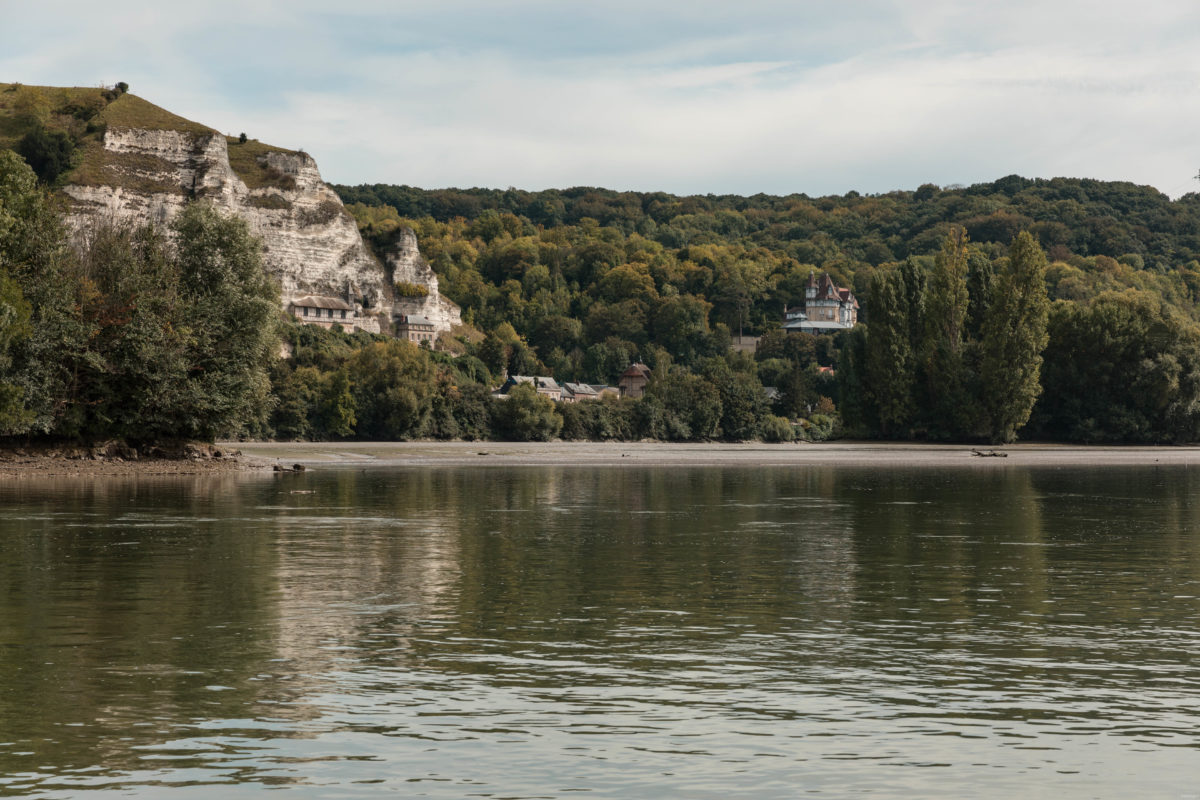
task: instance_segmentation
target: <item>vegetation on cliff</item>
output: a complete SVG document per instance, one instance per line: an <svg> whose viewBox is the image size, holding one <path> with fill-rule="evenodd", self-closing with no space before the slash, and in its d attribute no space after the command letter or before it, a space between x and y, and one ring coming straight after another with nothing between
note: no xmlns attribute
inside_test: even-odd
<svg viewBox="0 0 1200 800"><path fill-rule="evenodd" d="M128 92L128 86L122 83L113 88L71 88L30 86L0 83L0 149L13 149L22 154L44 184L69 183L94 186L112 186L139 193L183 193L183 188L176 184L165 184L144 176L174 172L173 167L151 155L129 152L110 152L101 145L107 128L178 132L195 137L221 136L215 129L177 115ZM243 137L226 137L231 167L249 188L295 188L294 179L269 165L265 156L271 153L292 154L296 152Z"/></svg>
<svg viewBox="0 0 1200 800"><path fill-rule="evenodd" d="M151 224L127 227L97 224L70 247L58 214L26 164L12 151L0 151L0 433L50 436L89 440L115 438L141 442L180 438L210 440L219 435L235 435L262 424L270 389L266 370L277 354L277 295L261 269L260 247L241 219L223 216L205 203L191 203L172 224L172 240Z"/></svg>

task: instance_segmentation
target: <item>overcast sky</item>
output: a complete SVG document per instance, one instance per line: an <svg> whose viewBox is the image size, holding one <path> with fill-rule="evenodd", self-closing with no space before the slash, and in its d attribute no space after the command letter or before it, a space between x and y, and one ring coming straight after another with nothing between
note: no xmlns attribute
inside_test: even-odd
<svg viewBox="0 0 1200 800"><path fill-rule="evenodd" d="M1005 3L934 0L689 0L685 2L538 0L257 0L174 2L0 0L0 81L83 86L128 82L132 92L191 120L313 154L329 182L536 188L586 186L682 193L877 193L932 184L968 184L1009 175L1090 177L1152 185L1173 196L1200 188L1200 2L1171 0L1009 0Z"/></svg>

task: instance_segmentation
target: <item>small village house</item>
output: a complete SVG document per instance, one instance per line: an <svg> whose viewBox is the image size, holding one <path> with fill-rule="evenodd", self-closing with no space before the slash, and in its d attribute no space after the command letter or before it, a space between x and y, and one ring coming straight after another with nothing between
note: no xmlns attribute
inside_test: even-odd
<svg viewBox="0 0 1200 800"><path fill-rule="evenodd" d="M525 383L533 385L537 393L547 397L556 402L563 400L563 389L552 377L538 376L525 376L511 375L493 395L500 398L506 398L511 388L519 384Z"/></svg>
<svg viewBox="0 0 1200 800"><path fill-rule="evenodd" d="M432 348L437 336L436 327L432 321L423 316L417 315L401 314L396 317L395 328L397 338L404 339L420 345L426 345Z"/></svg>
<svg viewBox="0 0 1200 800"><path fill-rule="evenodd" d="M642 397L651 376L651 370L644 364L639 362L632 364L622 373L618 381L618 386L622 397L637 398Z"/></svg>
<svg viewBox="0 0 1200 800"><path fill-rule="evenodd" d="M309 295L294 298L289 302L287 311L301 323L315 325L328 329L332 328L336 323L349 333L359 327L359 318L355 307L343 300L326 296Z"/></svg>
<svg viewBox="0 0 1200 800"><path fill-rule="evenodd" d="M599 399L599 392L592 385L569 382L564 382L562 385L563 391L562 400L565 402L573 403L588 399Z"/></svg>

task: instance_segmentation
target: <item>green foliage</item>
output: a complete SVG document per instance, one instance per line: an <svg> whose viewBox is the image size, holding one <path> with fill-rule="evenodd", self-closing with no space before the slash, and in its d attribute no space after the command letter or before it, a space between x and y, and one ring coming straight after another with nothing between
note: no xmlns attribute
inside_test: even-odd
<svg viewBox="0 0 1200 800"><path fill-rule="evenodd" d="M149 440L179 437L177 412L188 403L188 337L183 326L184 311L180 290L180 276L163 233L151 226L136 227L99 222L86 230L76 264L78 322L85 334L72 351L64 353L71 372L70 399L55 427L58 433L80 439L120 438Z"/></svg>
<svg viewBox="0 0 1200 800"><path fill-rule="evenodd" d="M74 292L64 228L29 166L12 151L0 151L0 271L20 289L20 301L12 287L6 291L11 317L7 365L0 369L0 384L5 385L6 433L50 432L63 412L72 376L67 355L77 350L85 333L76 318ZM23 303L28 304L28 328L19 321L26 317Z"/></svg>
<svg viewBox="0 0 1200 800"><path fill-rule="evenodd" d="M899 268L875 273L867 306L870 328L853 331L844 348L839 381L845 420L852 430L888 436L1011 441L1028 419L1039 391L1038 377L1046 336L1045 257L1029 233L1019 233L995 278L990 269L976 268L972 279L972 257L964 230L951 228L928 273L911 259ZM978 336L972 336L972 312L979 317ZM973 286L981 296L970 295Z"/></svg>
<svg viewBox="0 0 1200 800"><path fill-rule="evenodd" d="M553 401L537 392L532 385L523 383L512 387L508 393L507 399L498 402L494 411L495 430L500 438L513 441L547 441L556 437L562 429L564 419L556 410Z"/></svg>
<svg viewBox="0 0 1200 800"><path fill-rule="evenodd" d="M602 441L626 441L638 438L639 425L635 414L640 405L632 399L606 396L599 399L588 399L573 403L563 403L557 409L563 420L561 435L563 439Z"/></svg>
<svg viewBox="0 0 1200 800"><path fill-rule="evenodd" d="M39 125L25 135L18 144L16 150L27 162L43 183L53 184L60 175L71 168L76 147L70 136L60 131L47 131Z"/></svg>
<svg viewBox="0 0 1200 800"><path fill-rule="evenodd" d="M65 248L63 227L27 166L11 152L0 153L0 384L2 427L6 433L38 433L85 439L120 437L137 441L173 438L208 439L259 427L268 401L267 368L277 351L274 323L278 297L262 272L258 245L240 220L226 219L209 207L193 205L176 218L173 247L160 229L100 224L84 231L77 253Z"/></svg>
<svg viewBox="0 0 1200 800"><path fill-rule="evenodd" d="M916 380L916 355L910 335L913 326L906 301L909 295L903 270L877 274L872 284L868 308L870 332L866 342L865 378L870 400L874 407L874 417L883 436L906 435L912 422L915 409L913 393Z"/></svg>
<svg viewBox="0 0 1200 800"><path fill-rule="evenodd" d="M763 440L767 442L789 442L795 439L795 430L787 419L769 413L763 419L761 425Z"/></svg>
<svg viewBox="0 0 1200 800"><path fill-rule="evenodd" d="M189 204L173 223L183 312L181 326L186 337L187 383L178 418L178 432L186 437L209 440L218 435L236 435L265 415L269 393L268 366L276 355L278 339L275 323L279 294L262 269L260 242L250 235L246 222L236 217L226 217L206 202Z"/></svg>
<svg viewBox="0 0 1200 800"><path fill-rule="evenodd" d="M980 376L982 405L987 416L987 435L995 442L1012 442L1018 429L1026 423L1041 389L1039 378L1043 352L1047 343L1047 320L1049 305L1044 279L1046 264L1044 253L1030 234L1022 232L1013 241L1005 267L997 277L992 305L986 311L982 328Z"/></svg>
<svg viewBox="0 0 1200 800"><path fill-rule="evenodd" d="M809 419L804 421L803 432L803 438L809 441L825 441L836 437L838 433L838 421L834 416L815 414Z"/></svg>
<svg viewBox="0 0 1200 800"><path fill-rule="evenodd" d="M1159 299L1141 292L1107 293L1085 304L1056 302L1051 310L1048 328L1049 339L1041 378L1044 394L1038 403L1030 427L1040 435L1082 442L1186 442L1200 439L1200 326L1172 310Z"/></svg>
<svg viewBox="0 0 1200 800"><path fill-rule="evenodd" d="M959 227L953 227L936 257L928 284L924 320L925 330L922 345L922 397L926 429L930 438L952 438L972 428L973 399L969 396L964 351L969 295L967 281L969 252L966 231Z"/></svg>
<svg viewBox="0 0 1200 800"><path fill-rule="evenodd" d="M393 340L370 344L356 351L347 359L345 367L351 387L357 418L356 435L371 440L402 440L427 435L432 411L436 372L428 355L412 342Z"/></svg>
<svg viewBox="0 0 1200 800"><path fill-rule="evenodd" d="M409 298L424 297L428 296L429 291L426 286L402 281L394 283L394 290L397 297L405 297Z"/></svg>
<svg viewBox="0 0 1200 800"><path fill-rule="evenodd" d="M30 416L23 403L23 388L7 379L12 365L10 349L13 344L28 337L31 310L18 284L0 266L0 433L8 433L20 430L28 424Z"/></svg>

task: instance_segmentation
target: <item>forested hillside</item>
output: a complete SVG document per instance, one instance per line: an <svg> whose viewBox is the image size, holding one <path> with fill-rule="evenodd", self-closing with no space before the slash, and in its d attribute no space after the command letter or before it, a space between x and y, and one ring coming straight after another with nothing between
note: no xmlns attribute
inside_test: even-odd
<svg viewBox="0 0 1200 800"><path fill-rule="evenodd" d="M1173 200L1149 187L1081 179L1028 179L1012 176L972 187L924 187L880 196L678 196L585 188L531 192L476 189L427 191L401 186L336 187L370 241L383 248L401 227L413 227L447 294L488 338L473 349L492 372L550 373L562 380L611 381L632 360L703 376L721 359L747 384L777 386L776 413L796 419L836 402L852 432L873 436L1008 440L1018 435L1090 441L1183 441L1200 437L1200 358L1194 346L1200 276L1200 195ZM855 292L863 306L858 329L835 337L784 335L780 328L784 307L801 304L809 275L822 272ZM729 355L730 334L762 336L753 360ZM960 272L940 278L936 253L958 240ZM1026 233L1024 277L1013 276L1010 249ZM1033 291L1015 308L1006 293L1020 283ZM947 314L961 318L952 342L946 338ZM824 366L835 366L840 380L832 383Z"/></svg>
<svg viewBox="0 0 1200 800"><path fill-rule="evenodd" d="M963 225L974 245L993 258L1000 256L1020 230L1029 230L1044 248L1052 266L1048 279L1052 299L1085 299L1109 288L1147 288L1189 311L1200 289L1200 195L1189 193L1175 202L1151 187L1083 179L1029 179L1011 176L989 183L943 189L928 183L915 191L865 197L854 192L840 197L714 195L682 197L661 193L617 192L591 188L532 192L477 189L428 191L402 186L335 187L346 203L393 210L398 218L423 221L422 248L429 247L439 274L472 267L495 284L505 270L489 271L496 246L527 237L579 246L599 241L626 247L628 261L646 260L644 252L662 253L686 270L689 262L714 270L723 255L763 258L767 273L761 285L751 279L747 292L756 297L747 321L758 330L777 317L782 303L795 301L797 288L787 277L792 268L828 270L835 281L865 296L875 270L908 257L935 254L952 224ZM735 319L725 297L741 293L726 273L706 283L700 275L691 284L713 302L720 318ZM486 247L476 254L459 248L436 249L434 239L479 239ZM556 251L545 265L553 275L557 266L569 283L577 277ZM510 266L532 265L528 254L520 258L510 251L498 260ZM387 230L386 215L374 222L376 234ZM458 218L471 225L459 236L453 224ZM454 299L469 305L469 286ZM371 214L360 212L362 220L372 222ZM452 225L441 230L429 222ZM546 237L539 230L560 232Z"/></svg>

